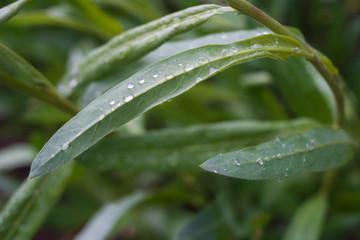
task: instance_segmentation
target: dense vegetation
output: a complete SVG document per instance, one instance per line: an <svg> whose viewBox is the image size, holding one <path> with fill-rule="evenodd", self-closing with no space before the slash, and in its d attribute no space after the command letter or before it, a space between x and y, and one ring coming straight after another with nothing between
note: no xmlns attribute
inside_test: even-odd
<svg viewBox="0 0 360 240"><path fill-rule="evenodd" d="M5 240L42 239L272 239L360 239L360 173L357 146L359 136L358 103L360 96L360 4L358 0L304 1L277 0L259 1L231 0L227 1L121 0L93 0L39 1L20 0L0 2L0 238Z"/></svg>

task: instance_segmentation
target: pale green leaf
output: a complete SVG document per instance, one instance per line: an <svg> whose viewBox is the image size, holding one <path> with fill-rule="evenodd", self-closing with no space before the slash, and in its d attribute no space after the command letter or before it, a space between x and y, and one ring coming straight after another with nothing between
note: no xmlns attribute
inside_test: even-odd
<svg viewBox="0 0 360 240"><path fill-rule="evenodd" d="M0 239L5 240L23 240L32 239L32 237L36 232L47 215L62 193L71 174L73 165L71 164L54 172L54 173L29 181L25 181L12 197L2 210L0 214Z"/></svg>
<svg viewBox="0 0 360 240"><path fill-rule="evenodd" d="M59 89L63 94L68 95L85 83L97 78L113 67L121 66L135 60L159 46L167 40L176 35L187 31L203 23L211 17L218 14L222 14L228 12L235 12L234 8L222 7L215 5L203 5L186 9L166 16L157 20L130 30L114 38L105 44L93 50L79 63L77 72L65 77L61 84L59 85ZM74 87L69 81L76 79L77 84Z"/></svg>
<svg viewBox="0 0 360 240"><path fill-rule="evenodd" d="M90 221L83 229L74 239L77 240L103 240L107 239L115 228L118 222L129 210L137 205L147 198L147 194L141 192L137 192L129 196L123 198L115 202L108 203L101 208Z"/></svg>
<svg viewBox="0 0 360 240"><path fill-rule="evenodd" d="M24 6L30 0L19 0L1 8L0 11L0 25L1 25L17 14Z"/></svg>
<svg viewBox="0 0 360 240"><path fill-rule="evenodd" d="M204 169L222 175L246 179L267 179L282 178L308 172L324 171L325 170L338 167L344 164L350 160L352 156L354 143L343 130L334 129L330 127L318 127L305 132L293 134L285 137L277 137L275 140L264 143L254 147L247 148L234 152L222 154L210 159L200 166Z"/></svg>
<svg viewBox="0 0 360 240"><path fill-rule="evenodd" d="M284 59L291 56L304 57L309 57L296 40L284 36L269 34L230 44L222 45L212 45L190 50L156 63L138 72L114 87L88 105L84 109L57 131L39 153L32 164L30 175L31 178L48 172L68 162L83 152L99 140L125 123L161 103L179 95L200 82L234 65L260 58L268 57L276 59Z"/></svg>
<svg viewBox="0 0 360 240"><path fill-rule="evenodd" d="M233 121L211 124L206 124L188 127L149 132L141 135L129 136L121 136L105 139L95 145L76 159L82 163L98 170L111 170L118 169L122 171L146 170L163 171L171 169L191 171L192 170L199 170L199 166L202 162L223 152L233 151L251 144L256 144L267 139L274 138L279 134L289 133L301 129L309 129L316 126L318 123L305 119L301 119L294 121Z"/></svg>
<svg viewBox="0 0 360 240"><path fill-rule="evenodd" d="M321 232L326 212L327 206L327 200L325 195L319 195L308 200L299 207L296 212L294 217L291 222L289 227L287 230L283 239L286 240L315 240L320 239Z"/></svg>
<svg viewBox="0 0 360 240"><path fill-rule="evenodd" d="M2 171L14 169L18 167L22 167L30 164L32 160L36 155L36 151L34 147L28 144L22 143L24 144L14 144L0 150L0 172Z"/></svg>

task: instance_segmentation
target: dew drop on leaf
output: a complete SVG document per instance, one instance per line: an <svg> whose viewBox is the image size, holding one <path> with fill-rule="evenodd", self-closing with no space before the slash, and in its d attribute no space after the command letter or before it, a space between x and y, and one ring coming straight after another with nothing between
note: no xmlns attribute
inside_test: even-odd
<svg viewBox="0 0 360 240"><path fill-rule="evenodd" d="M208 58L204 57L200 57L198 60L198 61L200 64L207 63L208 62Z"/></svg>
<svg viewBox="0 0 360 240"><path fill-rule="evenodd" d="M190 64L186 64L185 68L184 69L185 71L189 71L193 69L194 67L194 66Z"/></svg>
<svg viewBox="0 0 360 240"><path fill-rule="evenodd" d="M145 83L145 79L143 79L139 80L140 85L141 84L144 84Z"/></svg>
<svg viewBox="0 0 360 240"><path fill-rule="evenodd" d="M110 99L109 101L109 105L111 105L111 106L115 104L115 100L114 99Z"/></svg>
<svg viewBox="0 0 360 240"><path fill-rule="evenodd" d="M158 73L156 72L151 75L155 78L159 77L158 76Z"/></svg>
<svg viewBox="0 0 360 240"><path fill-rule="evenodd" d="M262 159L260 158L259 158L255 161L261 166L264 164Z"/></svg>
<svg viewBox="0 0 360 240"><path fill-rule="evenodd" d="M131 101L134 97L132 94L126 94L124 97L124 101L127 102Z"/></svg>
<svg viewBox="0 0 360 240"><path fill-rule="evenodd" d="M134 84L130 83L128 83L127 86L128 89L130 89L134 88Z"/></svg>
<svg viewBox="0 0 360 240"><path fill-rule="evenodd" d="M274 39L275 44L279 44L279 39L277 38Z"/></svg>
<svg viewBox="0 0 360 240"><path fill-rule="evenodd" d="M196 79L196 83L200 82L200 81L203 79L199 77Z"/></svg>
<svg viewBox="0 0 360 240"><path fill-rule="evenodd" d="M62 143L61 144L61 148L62 150L66 150L68 148L69 144L66 142Z"/></svg>
<svg viewBox="0 0 360 240"><path fill-rule="evenodd" d="M216 69L214 68L210 68L209 73L209 75L211 75L215 73L216 71Z"/></svg>

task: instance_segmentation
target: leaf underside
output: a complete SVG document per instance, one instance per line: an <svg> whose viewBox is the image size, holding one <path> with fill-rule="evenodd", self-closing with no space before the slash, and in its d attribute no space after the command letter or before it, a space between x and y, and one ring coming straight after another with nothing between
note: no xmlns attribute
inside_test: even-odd
<svg viewBox="0 0 360 240"><path fill-rule="evenodd" d="M338 167L344 164L352 157L353 151L353 142L343 130L337 130L330 127L318 127L302 133L293 134L283 138L276 138L275 140L264 143L257 146L240 150L239 151L222 154L210 159L201 165L202 168L208 171L227 176L245 179L269 179L282 178L308 172L324 171L325 170Z"/></svg>

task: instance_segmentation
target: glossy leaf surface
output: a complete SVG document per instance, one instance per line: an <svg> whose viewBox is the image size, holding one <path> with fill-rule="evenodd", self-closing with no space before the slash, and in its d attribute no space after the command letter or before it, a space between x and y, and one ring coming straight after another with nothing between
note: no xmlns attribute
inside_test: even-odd
<svg viewBox="0 0 360 240"><path fill-rule="evenodd" d="M317 123L306 119L300 119L292 122L278 121L235 121L209 124L166 130L149 132L141 135L127 136L122 136L105 139L97 144L76 159L82 163L98 170L111 170L118 169L122 171L150 170L159 171L164 171L174 169L178 171L182 169L187 171L196 170L200 170L198 166L204 161L221 153L238 149L252 144L256 144L267 139L275 138L277 134L287 133L304 129L309 129L317 125Z"/></svg>
<svg viewBox="0 0 360 240"><path fill-rule="evenodd" d="M267 179L282 178L308 172L324 171L325 170L338 167L346 163L351 159L353 152L353 142L345 132L328 127L320 127L301 133L293 134L283 138L277 137L275 140L261 144L257 146L237 151L219 155L205 162L201 167L208 171L227 176L246 179Z"/></svg>
<svg viewBox="0 0 360 240"><path fill-rule="evenodd" d="M12 197L2 210L0 216L0 239L5 240L22 240L31 239L34 234L40 226L50 210L61 195L71 174L73 165L71 164L51 174L29 181L25 181Z"/></svg>
<svg viewBox="0 0 360 240"><path fill-rule="evenodd" d="M294 217L291 222L289 227L287 230L283 239L286 240L315 240L320 239L320 236L325 216L327 207L327 201L326 196L322 195L318 195L302 204L297 210Z"/></svg>
<svg viewBox="0 0 360 240"><path fill-rule="evenodd" d="M120 126L157 105L181 94L200 82L231 66L255 59L267 57L278 59L284 59L292 56L309 57L296 41L290 38L278 35L270 34L227 45L212 45L190 50L179 54L154 64L133 75L129 78L114 87L88 105L77 115L56 132L36 157L32 165L30 174L31 178L48 172L68 162L93 145L99 140Z"/></svg>

